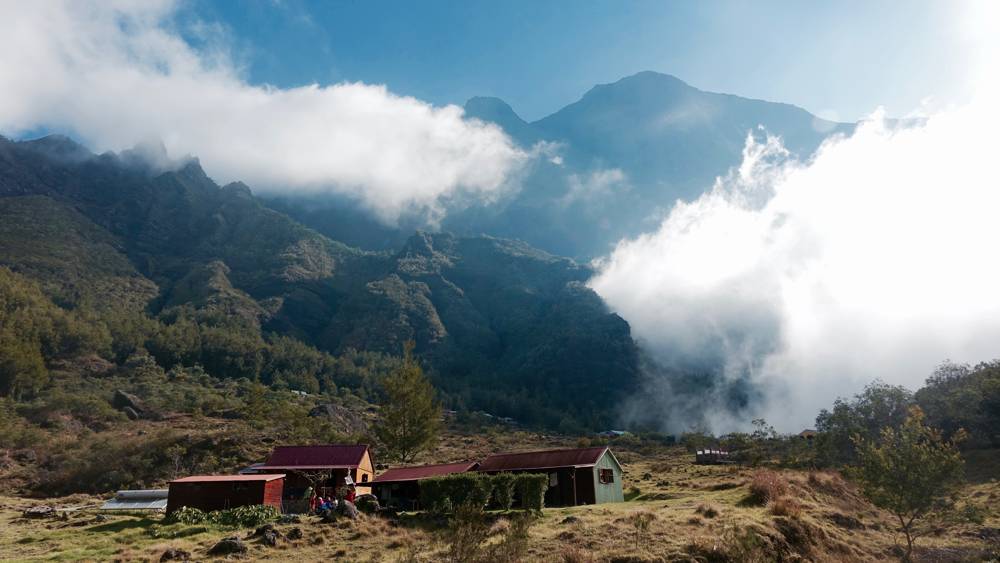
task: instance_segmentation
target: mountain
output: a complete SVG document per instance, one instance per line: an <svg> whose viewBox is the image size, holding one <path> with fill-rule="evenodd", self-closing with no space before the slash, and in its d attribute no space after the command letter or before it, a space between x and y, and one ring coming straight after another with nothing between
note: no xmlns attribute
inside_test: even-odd
<svg viewBox="0 0 1000 563"><path fill-rule="evenodd" d="M440 228L465 235L484 234L521 240L551 253L586 260L607 254L619 240L653 230L678 200L692 200L712 187L715 179L739 164L749 134L760 140L765 133L780 136L786 148L797 158L806 159L831 135L852 132L854 125L823 120L796 106L702 91L673 76L644 71L610 84L596 85L579 100L540 120L527 123L509 104L495 97L474 97L464 105L467 118L493 123L502 128L516 143L537 157L516 178L519 188L512 195L489 204L450 209ZM297 219L331 237L368 249L382 250L396 247L418 222L404 220L400 226L385 226L352 203L331 195L323 198L287 196L267 201Z"/></svg>
<svg viewBox="0 0 1000 563"><path fill-rule="evenodd" d="M46 295L64 309L82 311L82 319L106 324L115 341L110 348L95 347L108 361L123 361L145 348L163 368L198 364L215 377L256 379L307 391L354 388L360 393L378 393L370 382L328 374L354 370L365 357L398 357L408 339L451 406L483 409L533 424L597 427L611 425L616 419L617 399L634 389L638 379L638 352L626 322L608 311L598 296L582 284L592 273L588 267L512 240L483 236L466 237L418 232L393 251L367 252L331 239L266 206L241 182L220 187L207 176L196 159L167 163L147 149L96 155L63 136L24 142L0 141L0 266L40 286ZM130 336L129 347L118 342L116 335L153 323L153 336Z"/></svg>
<svg viewBox="0 0 1000 563"><path fill-rule="evenodd" d="M673 76L644 71L610 84L597 85L579 100L538 121L526 123L503 101L493 98L472 98L465 106L467 116L497 124L525 149L545 140L557 156L538 163L524 179L520 192L514 197L490 208L477 208L454 213L446 220L445 227L458 232L484 232L500 236L518 237L554 253L587 259L607 253L618 240L651 230L677 200L692 200L711 187L715 178L740 163L748 134L761 139L763 132L781 137L786 148L799 158L808 158L829 135L850 132L854 125L823 120L795 106L702 91Z"/></svg>

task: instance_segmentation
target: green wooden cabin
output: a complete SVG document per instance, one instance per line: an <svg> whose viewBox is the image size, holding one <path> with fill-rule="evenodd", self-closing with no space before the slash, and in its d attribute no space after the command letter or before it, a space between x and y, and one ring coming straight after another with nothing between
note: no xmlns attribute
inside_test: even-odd
<svg viewBox="0 0 1000 563"><path fill-rule="evenodd" d="M545 496L545 506L568 506L614 502L622 502L624 498L622 481L623 468L607 446L587 448L529 452L494 454L481 462L478 471L494 474L503 472L522 473L542 473L549 475L549 486Z"/></svg>

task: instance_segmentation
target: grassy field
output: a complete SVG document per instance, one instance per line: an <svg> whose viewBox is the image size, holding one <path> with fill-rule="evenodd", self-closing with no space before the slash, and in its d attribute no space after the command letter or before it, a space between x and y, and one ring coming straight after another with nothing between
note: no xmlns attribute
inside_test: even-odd
<svg viewBox="0 0 1000 563"><path fill-rule="evenodd" d="M698 466L681 447L644 447L641 451L626 448L615 451L626 469L625 484L627 503L547 509L533 521L524 560L577 562L596 561L854 561L895 560L898 550L891 517L866 503L840 475L827 472L777 471L787 490L781 500L763 504L753 500L749 486L755 470L733 466ZM323 523L316 517L303 517L300 522L277 525L284 536L274 548L251 536L254 530L234 530L202 525L164 524L161 516L120 515L100 517L94 509L101 498L76 496L44 501L59 508L75 508L50 519L25 519L21 511L42 501L19 498L0 498L0 559L7 561L36 560L79 561L159 561L163 551L172 548L188 551L194 560L214 560L205 552L220 539L234 534L245 538L250 550L244 559L276 561L443 561L448 555L447 526L422 515L406 514L395 520L364 516L359 520ZM996 452L979 452L962 500L980 507L983 518L980 523L963 523L940 529L919 541L918 561L983 561L1000 557L1000 487L996 473ZM497 433L466 436L451 433L427 461L476 457L490 451L575 445L565 439L525 433ZM493 530L499 535L506 529L509 515L489 514ZM286 538L294 527L302 532L299 540Z"/></svg>

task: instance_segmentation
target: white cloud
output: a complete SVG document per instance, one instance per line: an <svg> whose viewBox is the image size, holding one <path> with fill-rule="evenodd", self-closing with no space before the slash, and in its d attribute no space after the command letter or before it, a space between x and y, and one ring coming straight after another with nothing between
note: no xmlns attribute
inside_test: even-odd
<svg viewBox="0 0 1000 563"><path fill-rule="evenodd" d="M415 209L441 214L445 201L460 196L494 199L507 187L510 175L528 158L498 127L463 118L462 110L456 106L436 107L416 99L392 94L384 86L353 83L283 89L246 83L221 41L199 50L186 43L174 27L175 3L164 0L138 2L0 1L0 31L6 55L0 58L0 131L11 136L37 128L68 129L98 150L121 150L148 138L161 138L171 156L197 155L212 176L223 182L239 179L265 190L330 191L356 196L387 222Z"/></svg>
<svg viewBox="0 0 1000 563"><path fill-rule="evenodd" d="M559 201L564 205L568 205L577 201L591 202L603 200L614 196L618 192L629 189L626 174L618 168L600 169L581 174L573 173L567 177L568 191Z"/></svg>
<svg viewBox="0 0 1000 563"><path fill-rule="evenodd" d="M852 136L828 141L809 164L789 161L775 138L762 145L749 141L742 165L695 202L678 204L655 232L622 242L602 263L590 285L630 322L636 335L665 362L717 360L728 378L747 377L765 396L742 416L763 415L788 431L810 425L820 408L828 407L836 396L852 394L876 378L915 389L945 358L968 363L1000 357L1000 264L996 261L997 212L1000 208L1000 171L995 164L1000 115L994 102L995 82L985 81L976 102L932 115L914 127L892 130L876 115ZM730 430L737 420L718 421L715 430ZM648 396L667 400L652 387Z"/></svg>

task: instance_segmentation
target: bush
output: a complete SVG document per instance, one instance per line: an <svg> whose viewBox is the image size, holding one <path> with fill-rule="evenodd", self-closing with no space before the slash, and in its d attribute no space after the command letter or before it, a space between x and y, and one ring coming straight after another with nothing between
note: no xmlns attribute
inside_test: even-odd
<svg viewBox="0 0 1000 563"><path fill-rule="evenodd" d="M516 474L515 483L515 487L521 502L521 507L525 510L533 510L540 511L544 506L544 496L548 486L548 476L544 474Z"/></svg>
<svg viewBox="0 0 1000 563"><path fill-rule="evenodd" d="M769 470L761 470L754 473L751 480L750 487L751 496L756 503L765 504L776 500L787 493L788 487L786 480L777 472Z"/></svg>
<svg viewBox="0 0 1000 563"><path fill-rule="evenodd" d="M421 504L427 509L437 513L448 513L462 506L471 506L481 511L489 503L493 489L492 475L473 473L464 473L423 480L420 486L420 496Z"/></svg>
<svg viewBox="0 0 1000 563"><path fill-rule="evenodd" d="M493 496L496 506L502 510L508 510L512 507L515 494L516 475L509 473L501 473L492 476L493 486Z"/></svg>
<svg viewBox="0 0 1000 563"><path fill-rule="evenodd" d="M210 524L227 527L240 528L256 527L277 520L280 516L280 511L275 507L268 505L249 505L224 510L207 512L191 507L182 507L166 517L166 522L171 523L198 524Z"/></svg>
<svg viewBox="0 0 1000 563"><path fill-rule="evenodd" d="M420 486L420 502L425 509L440 514L455 512L459 507L470 506L482 511L490 502L501 509L509 510L513 504L515 494L521 501L521 507L527 510L541 510L544 505L544 494L548 485L548 476L543 474L522 474L502 473L494 475L478 473L464 473L423 480Z"/></svg>
<svg viewBox="0 0 1000 563"><path fill-rule="evenodd" d="M801 504L793 498L786 496L782 496L770 502L769 509L772 514L776 516L784 516L796 518L800 515L802 508Z"/></svg>

